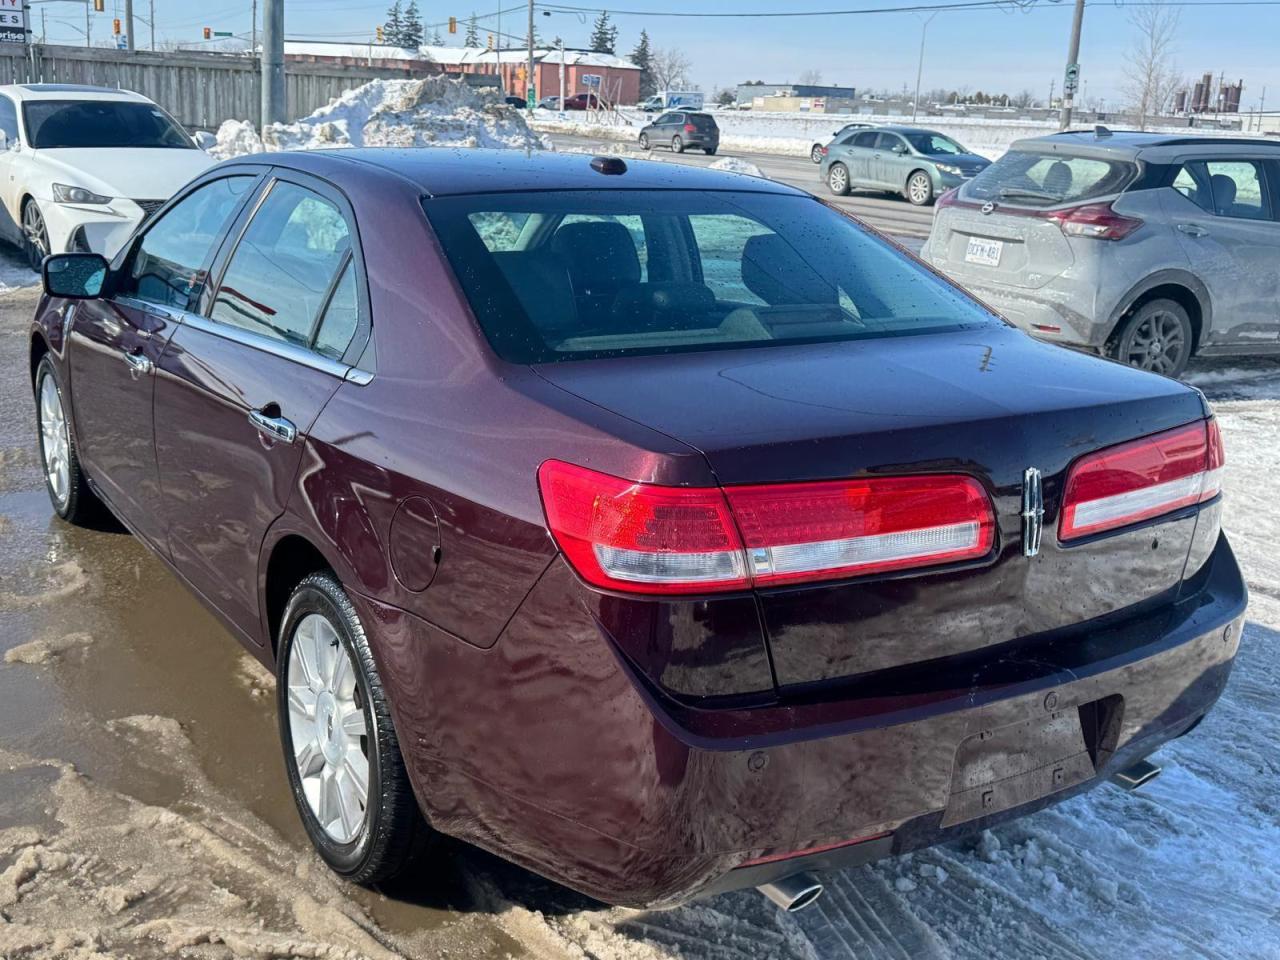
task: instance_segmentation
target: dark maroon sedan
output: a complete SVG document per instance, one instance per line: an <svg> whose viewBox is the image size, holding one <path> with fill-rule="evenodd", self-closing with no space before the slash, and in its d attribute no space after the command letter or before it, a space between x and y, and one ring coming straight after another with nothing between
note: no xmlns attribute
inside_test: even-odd
<svg viewBox="0 0 1280 960"><path fill-rule="evenodd" d="M50 256L29 354L49 493L58 515L78 523L104 503L278 676L280 733L299 814L322 856L342 876L368 883L414 868L437 832L465 839L602 900L642 906L757 884L785 905L800 906L822 889L806 872L868 861L984 828L1116 777L1133 784L1157 770L1143 758L1196 725L1223 690L1237 646L1246 590L1220 524L1221 438L1203 396L1178 382L1032 341L866 228L805 193L753 177L605 158L434 150L351 150L251 158L218 165L168 203L109 264L91 253Z"/></svg>

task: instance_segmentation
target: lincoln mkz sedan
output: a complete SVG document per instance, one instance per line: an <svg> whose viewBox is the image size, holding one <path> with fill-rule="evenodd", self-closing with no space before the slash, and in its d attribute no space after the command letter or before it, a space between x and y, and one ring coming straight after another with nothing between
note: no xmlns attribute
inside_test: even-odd
<svg viewBox="0 0 1280 960"><path fill-rule="evenodd" d="M754 885L792 909L821 893L820 872L918 848L996 824L1111 779L1134 785L1158 771L1145 757L1197 724L1223 690L1239 641L1247 591L1220 525L1223 452L1219 429L1201 393L1167 378L1033 341L860 223L797 189L724 172L620 159L439 150L309 152L229 161L200 176L148 220L110 263L89 252L49 256L29 353L44 467L55 512L74 524L106 505L278 676L279 725L292 795L315 848L338 874L364 884L429 867L437 834L457 836L600 900L643 907Z"/></svg>

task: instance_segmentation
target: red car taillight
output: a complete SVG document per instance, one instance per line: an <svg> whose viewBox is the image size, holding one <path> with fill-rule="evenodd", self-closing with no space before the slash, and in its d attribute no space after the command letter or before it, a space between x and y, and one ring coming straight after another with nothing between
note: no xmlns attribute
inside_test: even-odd
<svg viewBox="0 0 1280 960"><path fill-rule="evenodd" d="M829 147L825 146L821 146L819 149L822 156L826 156L829 155Z"/></svg>
<svg viewBox="0 0 1280 960"><path fill-rule="evenodd" d="M1106 203L1097 203L1046 213L1046 217L1057 224L1065 235L1108 240L1121 240L1143 225L1143 220L1118 214Z"/></svg>
<svg viewBox="0 0 1280 960"><path fill-rule="evenodd" d="M690 123L686 123L683 128L684 132L689 133L693 133L697 132L697 128L694 124Z"/></svg>
<svg viewBox="0 0 1280 960"><path fill-rule="evenodd" d="M853 576L984 557L993 546L995 523L989 498L977 480L959 474L717 488L679 488L631 482L562 462L548 460L538 472L549 528L567 559L585 580L600 587L643 593L702 593Z"/></svg>
<svg viewBox="0 0 1280 960"><path fill-rule="evenodd" d="M1142 521L1215 498L1221 491L1222 468L1225 461L1220 432L1216 420L1210 419L1090 454L1075 463L1067 476L1059 536L1063 542Z"/></svg>

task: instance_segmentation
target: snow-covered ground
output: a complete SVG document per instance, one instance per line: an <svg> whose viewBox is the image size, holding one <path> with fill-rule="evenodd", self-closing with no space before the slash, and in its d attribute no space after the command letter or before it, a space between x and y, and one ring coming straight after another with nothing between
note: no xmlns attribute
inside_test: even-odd
<svg viewBox="0 0 1280 960"><path fill-rule="evenodd" d="M808 156L814 143L825 143L847 122L865 122L879 125L900 124L925 127L950 136L976 153L996 160L1016 139L1046 135L1057 131L1057 123L965 117L918 117L914 124L909 116L878 116L843 114L780 113L718 110L713 113L721 132L721 150ZM632 110L623 110L621 123L595 122L588 113L569 111L562 115L554 111L538 110L532 124L534 128L546 132L586 135L634 142L640 128L654 119L654 115ZM1232 133L1197 129L1193 133L1209 135ZM1168 130L1185 134L1189 131L1183 127Z"/></svg>

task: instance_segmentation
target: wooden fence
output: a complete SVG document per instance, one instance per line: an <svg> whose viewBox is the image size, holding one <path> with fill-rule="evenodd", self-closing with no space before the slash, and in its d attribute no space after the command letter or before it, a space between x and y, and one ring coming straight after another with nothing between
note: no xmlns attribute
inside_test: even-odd
<svg viewBox="0 0 1280 960"><path fill-rule="evenodd" d="M110 48L34 45L28 50L20 45L0 44L0 84L36 82L86 84L131 90L152 99L190 129L215 130L225 119L248 119L260 126L260 68L257 56L182 51L178 52L125 51ZM305 116L347 90L376 78L401 79L424 75L421 68L399 69L386 67L286 61L286 108L288 120Z"/></svg>

